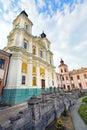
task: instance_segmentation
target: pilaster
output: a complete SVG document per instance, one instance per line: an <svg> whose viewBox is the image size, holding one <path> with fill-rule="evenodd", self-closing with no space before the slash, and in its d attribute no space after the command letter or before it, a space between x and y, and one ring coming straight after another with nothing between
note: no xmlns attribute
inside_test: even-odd
<svg viewBox="0 0 87 130"><path fill-rule="evenodd" d="M29 57L28 60L28 86L31 87L32 87L32 57Z"/></svg>
<svg viewBox="0 0 87 130"><path fill-rule="evenodd" d="M11 56L9 69L8 75L7 84L6 88L20 88L21 84L21 71L22 63L22 59L21 54L16 57L14 54L12 57Z"/></svg>
<svg viewBox="0 0 87 130"><path fill-rule="evenodd" d="M37 87L41 88L39 87L41 87L41 83L40 74L40 66L38 60L37 63Z"/></svg>

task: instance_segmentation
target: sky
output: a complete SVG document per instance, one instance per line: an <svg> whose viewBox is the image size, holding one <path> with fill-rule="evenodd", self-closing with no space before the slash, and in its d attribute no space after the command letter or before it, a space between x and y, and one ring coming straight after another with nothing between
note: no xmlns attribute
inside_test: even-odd
<svg viewBox="0 0 87 130"><path fill-rule="evenodd" d="M25 10L28 15L28 18L33 22L32 33L35 36L40 36L43 30L51 43L51 51L53 52L54 56L53 58L56 69L56 71L60 62L61 57L64 61L64 63L68 65L69 69L69 70L78 69L83 67L87 67L87 0L0 0L0 49L3 49L7 44L7 37L12 29L12 23L15 18L19 15L22 10Z"/></svg>

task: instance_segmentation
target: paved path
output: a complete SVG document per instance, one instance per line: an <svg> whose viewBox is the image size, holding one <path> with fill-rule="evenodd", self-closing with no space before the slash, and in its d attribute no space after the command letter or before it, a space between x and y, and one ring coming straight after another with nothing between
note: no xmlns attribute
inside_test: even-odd
<svg viewBox="0 0 87 130"><path fill-rule="evenodd" d="M76 103L72 108L71 106L71 113L74 125L75 129L76 130L87 130L87 124L86 126L81 118L78 113L78 109L82 101L82 100L84 97L83 98L79 98Z"/></svg>
<svg viewBox="0 0 87 130"><path fill-rule="evenodd" d="M10 122L9 118L14 116L18 114L19 112L20 111L26 109L28 106L27 102L22 103L17 105L12 106L14 107L9 107L2 110L0 110L0 125L3 126L4 126Z"/></svg>

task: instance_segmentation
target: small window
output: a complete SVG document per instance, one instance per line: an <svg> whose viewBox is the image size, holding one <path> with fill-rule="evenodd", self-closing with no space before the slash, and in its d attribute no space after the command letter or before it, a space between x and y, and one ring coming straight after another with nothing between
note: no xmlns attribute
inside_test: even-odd
<svg viewBox="0 0 87 130"><path fill-rule="evenodd" d="M54 81L52 81L52 85L54 85Z"/></svg>
<svg viewBox="0 0 87 130"><path fill-rule="evenodd" d="M73 77L70 77L71 80L73 80Z"/></svg>
<svg viewBox="0 0 87 130"><path fill-rule="evenodd" d="M40 57L42 58L43 57L43 53L41 49L40 51Z"/></svg>
<svg viewBox="0 0 87 130"><path fill-rule="evenodd" d="M3 69L4 67L5 60L4 59L0 59L0 68Z"/></svg>
<svg viewBox="0 0 87 130"><path fill-rule="evenodd" d="M63 86L64 89L66 89L65 83Z"/></svg>
<svg viewBox="0 0 87 130"><path fill-rule="evenodd" d="M66 72L66 69L63 70Z"/></svg>
<svg viewBox="0 0 87 130"><path fill-rule="evenodd" d="M36 83L36 77L33 77L33 84L35 87Z"/></svg>
<svg viewBox="0 0 87 130"><path fill-rule="evenodd" d="M68 77L66 77L66 80L68 80Z"/></svg>
<svg viewBox="0 0 87 130"><path fill-rule="evenodd" d="M28 25L25 25L25 29L28 30Z"/></svg>
<svg viewBox="0 0 87 130"><path fill-rule="evenodd" d="M77 75L77 79L80 79L79 75Z"/></svg>
<svg viewBox="0 0 87 130"><path fill-rule="evenodd" d="M63 82L64 81L64 77L62 77Z"/></svg>
<svg viewBox="0 0 87 130"><path fill-rule="evenodd" d="M37 47L33 46L33 54L36 55L36 48Z"/></svg>
<svg viewBox="0 0 87 130"><path fill-rule="evenodd" d="M23 74L22 79L22 84L25 84L26 82L26 78Z"/></svg>
<svg viewBox="0 0 87 130"><path fill-rule="evenodd" d="M79 88L81 89L82 88L82 84L80 82L79 84Z"/></svg>
<svg viewBox="0 0 87 130"><path fill-rule="evenodd" d="M27 49L27 44L28 43L24 42L24 49Z"/></svg>
<svg viewBox="0 0 87 130"><path fill-rule="evenodd" d="M61 73L63 73L63 70L61 68Z"/></svg>

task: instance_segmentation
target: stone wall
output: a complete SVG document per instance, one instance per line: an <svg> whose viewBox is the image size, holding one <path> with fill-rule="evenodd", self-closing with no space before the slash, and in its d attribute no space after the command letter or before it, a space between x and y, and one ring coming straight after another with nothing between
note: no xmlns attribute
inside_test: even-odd
<svg viewBox="0 0 87 130"><path fill-rule="evenodd" d="M55 91L53 92L45 93L45 92L41 95L38 97L34 96L29 99L28 104L28 108L24 109L26 110L21 111L16 115L14 116L16 117L11 117L8 124L2 127L3 126L0 126L0 130L45 130L46 126L47 126L56 118L60 117L61 113L65 110L68 110L75 102L79 96L80 94L79 90L75 90L73 91L68 93L64 93L63 91L59 93Z"/></svg>

